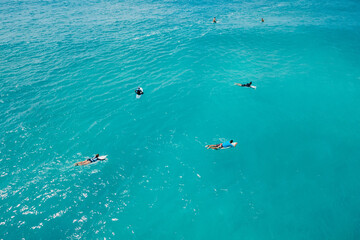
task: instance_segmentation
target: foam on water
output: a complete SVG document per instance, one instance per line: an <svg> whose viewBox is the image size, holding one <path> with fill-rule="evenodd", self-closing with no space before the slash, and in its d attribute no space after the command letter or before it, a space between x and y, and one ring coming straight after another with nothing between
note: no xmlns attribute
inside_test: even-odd
<svg viewBox="0 0 360 240"><path fill-rule="evenodd" d="M359 140L360 62L360 24L356 21L360 13L360 5L358 1L218 1L134 1L130 2L104 1L6 1L0 3L0 154L0 238L9 239L237 239L357 239L359 234ZM220 151L207 150L203 146L231 139L239 143L235 149ZM108 156L108 160L81 167L72 167L75 162L81 161L97 153ZM256 90L234 86L235 82L245 83L253 80ZM141 99L135 99L134 91L137 86L143 87L145 93ZM220 23L210 24L215 15Z"/></svg>

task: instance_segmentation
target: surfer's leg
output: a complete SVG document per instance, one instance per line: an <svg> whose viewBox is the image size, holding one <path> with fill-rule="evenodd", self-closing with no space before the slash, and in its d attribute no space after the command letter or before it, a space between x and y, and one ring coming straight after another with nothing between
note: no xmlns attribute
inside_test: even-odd
<svg viewBox="0 0 360 240"><path fill-rule="evenodd" d="M216 144L214 145L208 145L208 148L215 149L217 149L221 148L221 144Z"/></svg>
<svg viewBox="0 0 360 240"><path fill-rule="evenodd" d="M79 162L74 165L76 166L81 166L86 165L91 163L91 161L85 160L86 161Z"/></svg>

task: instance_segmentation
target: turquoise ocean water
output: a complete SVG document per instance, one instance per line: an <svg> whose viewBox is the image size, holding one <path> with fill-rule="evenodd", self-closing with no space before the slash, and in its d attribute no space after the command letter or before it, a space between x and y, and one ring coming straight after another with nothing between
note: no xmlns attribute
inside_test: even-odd
<svg viewBox="0 0 360 240"><path fill-rule="evenodd" d="M360 4L359 0L241 1L141 1L90 0L78 1L1 0L0 8L0 239L260 239L360 239L360 107ZM204 145L217 143L232 139L239 143L235 149L217 151L204 149ZM74 162L82 161L96 153L107 156L109 160L82 167L73 167ZM245 83L253 80L256 90L234 86L235 82ZM143 87L145 93L141 99L135 99L134 89L138 86ZM210 24L215 15L219 23Z"/></svg>

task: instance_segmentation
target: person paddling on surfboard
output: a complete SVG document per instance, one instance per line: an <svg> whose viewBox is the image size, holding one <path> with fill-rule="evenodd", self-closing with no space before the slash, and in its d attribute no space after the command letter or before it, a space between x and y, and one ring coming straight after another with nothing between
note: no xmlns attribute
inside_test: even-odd
<svg viewBox="0 0 360 240"><path fill-rule="evenodd" d="M252 83L252 82L244 84L236 83L234 84L236 85L244 87L251 87Z"/></svg>
<svg viewBox="0 0 360 240"><path fill-rule="evenodd" d="M76 163L75 162L75 166L80 166L85 165L96 162L96 161L100 160L104 160L106 158L99 158L99 154L96 154L95 157L87 159L87 160Z"/></svg>
<svg viewBox="0 0 360 240"><path fill-rule="evenodd" d="M135 91L135 92L137 95L141 95L144 94L143 89L140 87L138 87Z"/></svg>
<svg viewBox="0 0 360 240"><path fill-rule="evenodd" d="M237 143L236 142L232 142L234 141L232 140L222 143L213 145L208 145L204 146L208 148L206 149L216 149L214 150L229 148L236 147Z"/></svg>

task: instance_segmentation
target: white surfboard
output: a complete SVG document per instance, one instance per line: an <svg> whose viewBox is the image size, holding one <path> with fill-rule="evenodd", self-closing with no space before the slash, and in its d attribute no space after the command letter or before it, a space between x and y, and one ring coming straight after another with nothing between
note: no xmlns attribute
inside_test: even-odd
<svg viewBox="0 0 360 240"><path fill-rule="evenodd" d="M101 160L105 160L107 156L108 155L102 155L104 156L99 156L98 159Z"/></svg>
<svg viewBox="0 0 360 240"><path fill-rule="evenodd" d="M256 89L256 86L252 86L251 84L250 88Z"/></svg>

